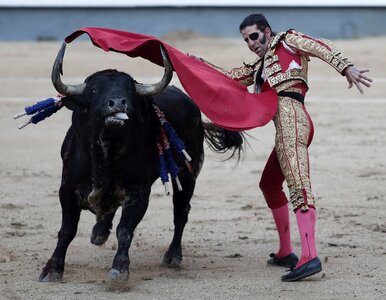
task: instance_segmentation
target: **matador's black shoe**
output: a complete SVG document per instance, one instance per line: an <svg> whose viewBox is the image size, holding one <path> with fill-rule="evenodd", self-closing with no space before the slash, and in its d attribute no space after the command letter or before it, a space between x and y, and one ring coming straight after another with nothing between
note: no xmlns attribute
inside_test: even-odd
<svg viewBox="0 0 386 300"><path fill-rule="evenodd" d="M322 267L320 259L316 256L315 258L300 266L301 267L291 269L287 274L282 276L281 280L286 282L297 281L315 274L321 271Z"/></svg>
<svg viewBox="0 0 386 300"><path fill-rule="evenodd" d="M267 260L267 264L277 266L279 266L291 268L295 267L298 262L299 259L298 258L294 253L292 253L284 257L278 257L273 253L270 254L270 259Z"/></svg>

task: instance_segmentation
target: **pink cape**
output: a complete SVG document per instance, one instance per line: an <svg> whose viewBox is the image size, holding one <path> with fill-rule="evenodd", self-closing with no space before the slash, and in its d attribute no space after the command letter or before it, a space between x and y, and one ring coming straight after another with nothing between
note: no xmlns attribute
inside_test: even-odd
<svg viewBox="0 0 386 300"><path fill-rule="evenodd" d="M94 45L106 51L113 51L123 53L131 57L141 57L163 67L162 57L160 51L160 43L166 50L174 70L177 74L182 85L186 92L193 100L204 114L213 122L226 129L240 131L262 126L268 123L273 117L276 111L277 103L277 96L275 90L258 94L249 93L246 87L198 60L194 59L154 37L123 31L104 28L93 28L87 27L78 30L66 37L65 41L69 43L84 33L88 34Z"/></svg>

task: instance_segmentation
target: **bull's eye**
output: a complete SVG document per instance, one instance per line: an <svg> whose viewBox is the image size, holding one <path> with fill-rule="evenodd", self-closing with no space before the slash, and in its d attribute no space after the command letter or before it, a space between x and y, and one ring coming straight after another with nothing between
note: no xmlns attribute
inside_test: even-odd
<svg viewBox="0 0 386 300"><path fill-rule="evenodd" d="M96 94L96 90L95 89L90 92L95 95Z"/></svg>
<svg viewBox="0 0 386 300"><path fill-rule="evenodd" d="M122 100L122 105L126 105L126 100L124 100L126 99Z"/></svg>
<svg viewBox="0 0 386 300"><path fill-rule="evenodd" d="M109 107L113 107L114 105L114 101L111 100L110 99L108 103Z"/></svg>

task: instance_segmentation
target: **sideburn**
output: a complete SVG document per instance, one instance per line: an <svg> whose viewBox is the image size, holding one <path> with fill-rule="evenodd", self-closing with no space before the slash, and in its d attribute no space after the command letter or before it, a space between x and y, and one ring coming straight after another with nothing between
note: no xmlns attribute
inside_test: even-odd
<svg viewBox="0 0 386 300"><path fill-rule="evenodd" d="M263 39L261 40L261 44L264 44L265 45L267 40L265 35L263 35Z"/></svg>

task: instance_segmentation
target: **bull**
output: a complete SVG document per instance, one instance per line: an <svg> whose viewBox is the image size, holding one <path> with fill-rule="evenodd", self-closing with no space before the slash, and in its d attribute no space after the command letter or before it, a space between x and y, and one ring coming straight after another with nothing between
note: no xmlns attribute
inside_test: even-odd
<svg viewBox="0 0 386 300"><path fill-rule="evenodd" d="M223 152L230 149L239 153L243 146L243 138L241 134L225 130L213 125L207 126L202 122L200 111L190 98L179 89L168 85L172 77L172 67L162 46L161 50L164 63L164 75L160 82L151 85L138 83L128 74L114 70L99 71L87 77L84 83L76 85L65 85L61 79L63 58L66 44L64 43L56 58L52 72L52 82L57 91L63 95L62 103L72 111L72 123L62 144L61 155L63 163L61 184L59 194L62 211L62 221L55 250L40 274L39 281L48 282L60 280L63 276L66 252L77 231L77 227L82 210L89 210L96 215L96 221L91 234L91 244L102 245L108 239L116 210L122 206L122 214L116 230L118 246L108 277L114 281L127 281L129 274L129 248L132 242L135 229L143 217L147 209L152 185L159 176L159 161L156 139L160 124L152 106L153 102L161 109L181 139L185 142L186 148L192 159L191 164L186 164L181 158L176 161L179 168L179 180L183 190L177 189L177 184L173 179L174 235L170 245L162 260L162 264L171 267L179 266L182 259L181 240L190 209L190 202L204 159L203 143L205 138L213 150Z"/></svg>

